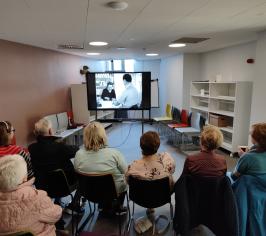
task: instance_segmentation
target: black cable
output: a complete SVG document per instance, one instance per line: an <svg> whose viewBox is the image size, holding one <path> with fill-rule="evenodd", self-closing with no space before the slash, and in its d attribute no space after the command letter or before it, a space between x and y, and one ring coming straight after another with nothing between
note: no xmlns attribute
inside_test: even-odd
<svg viewBox="0 0 266 236"><path fill-rule="evenodd" d="M122 146L124 144L125 144L128 139L131 132L132 127L134 123L132 122L130 125L129 131L126 137L123 142L118 145L111 147L112 148L118 148ZM135 116L135 111L134 114L133 116Z"/></svg>

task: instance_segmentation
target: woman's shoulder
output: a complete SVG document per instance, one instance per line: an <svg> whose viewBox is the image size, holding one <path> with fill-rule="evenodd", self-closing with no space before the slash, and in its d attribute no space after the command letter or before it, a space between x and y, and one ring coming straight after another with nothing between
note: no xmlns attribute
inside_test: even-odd
<svg viewBox="0 0 266 236"><path fill-rule="evenodd" d="M108 153L113 154L120 155L124 156L123 155L118 149L106 146L107 147L105 147L101 149L99 150L101 150Z"/></svg>
<svg viewBox="0 0 266 236"><path fill-rule="evenodd" d="M167 152L160 152L162 153L158 153L158 157L161 159L166 160L174 160L172 156Z"/></svg>

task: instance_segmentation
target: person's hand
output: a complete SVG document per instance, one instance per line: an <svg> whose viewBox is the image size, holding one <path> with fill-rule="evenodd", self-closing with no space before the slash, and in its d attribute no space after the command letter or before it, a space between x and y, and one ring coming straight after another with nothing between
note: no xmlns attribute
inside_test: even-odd
<svg viewBox="0 0 266 236"><path fill-rule="evenodd" d="M115 100L113 100L112 103L114 106L118 106L120 104Z"/></svg>
<svg viewBox="0 0 266 236"><path fill-rule="evenodd" d="M240 157L248 151L248 149L247 147L244 151L242 147L244 146L238 146L238 151L239 157Z"/></svg>

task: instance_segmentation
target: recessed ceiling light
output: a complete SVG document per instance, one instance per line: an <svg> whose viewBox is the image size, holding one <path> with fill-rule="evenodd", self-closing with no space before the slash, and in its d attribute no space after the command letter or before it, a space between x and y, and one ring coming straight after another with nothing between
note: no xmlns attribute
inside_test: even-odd
<svg viewBox="0 0 266 236"><path fill-rule="evenodd" d="M171 47L175 47L173 48L178 47L184 47L187 45L183 43L172 43L167 46Z"/></svg>
<svg viewBox="0 0 266 236"><path fill-rule="evenodd" d="M106 42L95 41L93 42L88 43L93 46L104 46L109 44Z"/></svg>
<svg viewBox="0 0 266 236"><path fill-rule="evenodd" d="M85 54L93 56L99 55L101 54L97 52L89 52Z"/></svg>
<svg viewBox="0 0 266 236"><path fill-rule="evenodd" d="M128 7L128 3L123 1L110 1L112 2L108 2L107 5L109 7L115 10L124 10Z"/></svg>
<svg viewBox="0 0 266 236"><path fill-rule="evenodd" d="M144 55L148 56L158 56L158 54L156 53L148 53Z"/></svg>

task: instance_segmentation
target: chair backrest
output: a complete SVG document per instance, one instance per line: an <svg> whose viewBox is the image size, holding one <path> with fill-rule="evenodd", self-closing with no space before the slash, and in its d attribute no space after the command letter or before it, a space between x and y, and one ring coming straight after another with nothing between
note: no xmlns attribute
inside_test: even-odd
<svg viewBox="0 0 266 236"><path fill-rule="evenodd" d="M183 109L182 108L180 117L181 119L181 123L186 124L188 124L188 114L187 110Z"/></svg>
<svg viewBox="0 0 266 236"><path fill-rule="evenodd" d="M166 116L168 117L172 117L172 108L171 104L168 103L166 106Z"/></svg>
<svg viewBox="0 0 266 236"><path fill-rule="evenodd" d="M197 112L194 112L194 110L191 114L191 122L190 120L191 124L191 128L192 127L196 129L200 130L200 120L201 114Z"/></svg>
<svg viewBox="0 0 266 236"><path fill-rule="evenodd" d="M172 111L172 116L173 120L179 123L181 122L181 115L180 110L176 107L173 106Z"/></svg>
<svg viewBox="0 0 266 236"><path fill-rule="evenodd" d="M239 217L239 227L240 235L247 235L251 236L264 235L266 234L266 216L265 212L266 206L266 174L259 174L255 175L243 175L232 185L235 195L238 209Z"/></svg>
<svg viewBox="0 0 266 236"><path fill-rule="evenodd" d="M171 201L171 195L169 177L166 177L161 179L151 180L147 180L139 179L135 177L131 176L130 175L128 179L129 191L129 199L141 206L147 208L154 208L162 206Z"/></svg>
<svg viewBox="0 0 266 236"><path fill-rule="evenodd" d="M46 191L49 197L53 198L57 198L64 197L70 194L71 192L67 179L63 170L61 169L56 169L58 170L51 171L41 175L37 177L35 184L37 188L37 189L41 189Z"/></svg>
<svg viewBox="0 0 266 236"><path fill-rule="evenodd" d="M203 177L186 175L188 176L181 176L175 185L175 197L176 207L174 219L174 228L177 234L185 235L193 228L200 224L206 225L216 236L238 236L238 220L236 203L230 181L227 176L217 177Z"/></svg>
<svg viewBox="0 0 266 236"><path fill-rule="evenodd" d="M80 194L88 200L95 203L104 202L105 202L116 199L118 196L112 174L89 174L78 172L77 171L78 185L78 189Z"/></svg>

